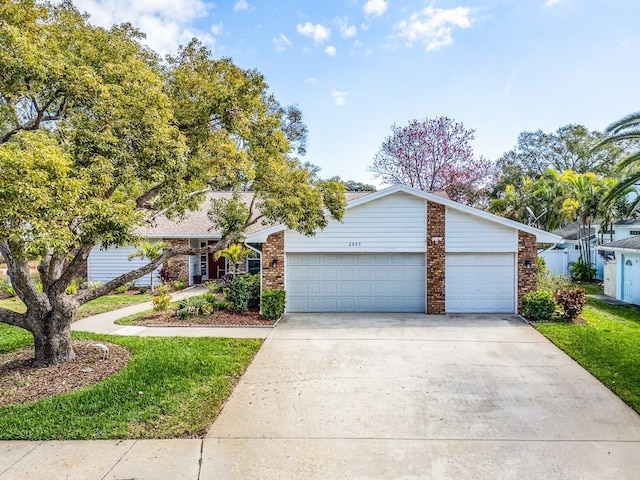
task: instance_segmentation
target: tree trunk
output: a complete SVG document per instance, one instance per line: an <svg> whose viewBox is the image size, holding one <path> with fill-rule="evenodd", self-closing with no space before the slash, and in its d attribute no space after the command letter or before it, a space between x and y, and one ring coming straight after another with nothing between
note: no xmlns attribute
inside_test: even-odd
<svg viewBox="0 0 640 480"><path fill-rule="evenodd" d="M37 327L33 331L35 347L35 365L48 365L61 363L74 360L76 355L73 349L70 330L72 316L68 317L56 312L48 312L45 318L37 321Z"/></svg>

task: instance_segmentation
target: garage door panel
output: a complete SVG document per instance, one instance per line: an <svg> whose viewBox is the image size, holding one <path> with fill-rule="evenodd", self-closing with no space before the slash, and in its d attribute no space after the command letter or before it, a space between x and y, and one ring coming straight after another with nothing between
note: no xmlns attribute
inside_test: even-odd
<svg viewBox="0 0 640 480"><path fill-rule="evenodd" d="M288 254L286 262L287 270L287 311L394 311L425 312L425 277L424 254Z"/></svg>
<svg viewBox="0 0 640 480"><path fill-rule="evenodd" d="M446 255L445 280L445 307L447 312L456 313L462 312L477 313L513 313L515 309L515 257L513 253L493 253L489 254L471 253L451 253Z"/></svg>

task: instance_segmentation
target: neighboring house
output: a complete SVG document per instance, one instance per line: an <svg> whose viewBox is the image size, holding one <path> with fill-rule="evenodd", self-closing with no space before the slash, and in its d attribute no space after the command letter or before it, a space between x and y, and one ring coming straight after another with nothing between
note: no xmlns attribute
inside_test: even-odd
<svg viewBox="0 0 640 480"><path fill-rule="evenodd" d="M605 254L608 259L605 263L604 286L605 294L612 296L621 301L640 305L640 220L632 219L615 222L612 234L614 240L603 244L596 248Z"/></svg>
<svg viewBox="0 0 640 480"><path fill-rule="evenodd" d="M402 186L395 186L376 192L350 196L342 223L331 219L325 229L310 238L280 225L265 227L259 226L247 234L246 244L259 251L263 288L287 290L287 312L354 311L425 312L435 314L465 312L518 313L522 295L536 288L537 243L559 243L560 237L544 231L463 205L437 195ZM188 219L176 224L174 235L168 235L166 229L159 231L160 223L154 229L158 237L195 245L215 239L214 235L203 235L201 231L179 230L193 223ZM191 275L197 269L198 257L185 261Z"/></svg>

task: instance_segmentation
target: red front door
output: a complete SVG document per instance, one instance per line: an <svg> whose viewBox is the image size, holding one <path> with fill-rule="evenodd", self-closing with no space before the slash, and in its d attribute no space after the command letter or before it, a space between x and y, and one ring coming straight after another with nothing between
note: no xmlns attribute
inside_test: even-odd
<svg viewBox="0 0 640 480"><path fill-rule="evenodd" d="M226 274L226 258L222 257L215 261L214 254L209 253L208 256L208 269L209 273L208 278L211 279L218 279L222 277ZM209 245L216 243L212 240L208 240Z"/></svg>

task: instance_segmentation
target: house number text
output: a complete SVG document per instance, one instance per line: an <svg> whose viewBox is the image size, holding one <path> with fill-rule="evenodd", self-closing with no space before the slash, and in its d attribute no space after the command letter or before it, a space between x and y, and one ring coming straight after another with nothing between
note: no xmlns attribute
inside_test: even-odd
<svg viewBox="0 0 640 480"><path fill-rule="evenodd" d="M357 247L361 246L361 242L348 242L348 246L351 247Z"/></svg>

